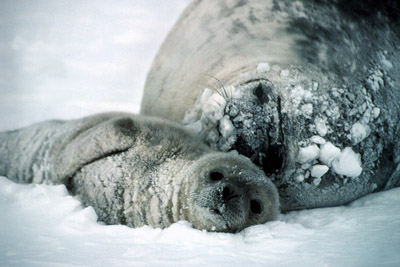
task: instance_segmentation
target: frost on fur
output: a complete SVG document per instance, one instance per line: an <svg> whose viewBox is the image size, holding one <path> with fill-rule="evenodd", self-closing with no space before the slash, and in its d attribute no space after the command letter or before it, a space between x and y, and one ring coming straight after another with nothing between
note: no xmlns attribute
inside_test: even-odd
<svg viewBox="0 0 400 267"><path fill-rule="evenodd" d="M359 177L367 166L372 166L377 163L378 157L382 152L382 144L376 142L376 133L383 130L380 118L380 108L375 106L368 90L361 85L352 88L340 87L318 82L308 78L300 70L293 67L283 67L262 62L258 64L254 70L247 73L242 73L237 82L232 85L214 90L205 88L193 108L188 111L183 121L184 126L202 137L212 148L224 151L236 150L245 155L262 168L273 179L279 179L279 183L306 183L317 187L324 181L340 184ZM376 75L367 79L366 84L375 84L373 90L383 84ZM279 173L283 164L292 168L283 175ZM373 145L377 156L372 157L369 152ZM286 143L292 134L294 143ZM382 59L383 64L390 68L390 63ZM241 80L256 80L252 82L241 83ZM274 156L276 162L271 165L270 160ZM294 155L289 157L284 153ZM300 132L291 132L293 129Z"/></svg>

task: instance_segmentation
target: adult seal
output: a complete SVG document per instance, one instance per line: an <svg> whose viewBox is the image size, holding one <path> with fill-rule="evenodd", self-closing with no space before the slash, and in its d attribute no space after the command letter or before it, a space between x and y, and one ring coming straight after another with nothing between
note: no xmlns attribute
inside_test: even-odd
<svg viewBox="0 0 400 267"><path fill-rule="evenodd" d="M16 182L33 183L66 184L68 189L74 194L79 195L84 204L93 206L100 220L110 224L125 224L132 227L147 225L164 228L180 220L188 220L195 228L213 231L236 232L250 225L262 223L275 219L279 211L278 191L268 177L247 158L235 153L223 153L214 151L190 134L179 125L163 120L121 113L105 113L71 121L48 121L15 131L0 133L0 174Z"/></svg>
<svg viewBox="0 0 400 267"><path fill-rule="evenodd" d="M147 78L141 109L142 114L159 116L180 122L197 134L211 147L224 151L235 150L248 157L273 179L279 191L282 211L342 205L369 193L400 186L400 129L400 9L398 1L372 1L260 0L256 1L236 0L204 0L191 2L163 43L153 63Z"/></svg>

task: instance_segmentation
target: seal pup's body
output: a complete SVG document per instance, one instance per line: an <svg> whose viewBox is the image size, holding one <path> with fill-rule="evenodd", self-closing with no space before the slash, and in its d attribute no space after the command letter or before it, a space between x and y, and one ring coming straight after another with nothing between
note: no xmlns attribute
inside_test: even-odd
<svg viewBox="0 0 400 267"><path fill-rule="evenodd" d="M236 154L215 152L177 124L158 119L121 113L106 113L70 121L50 121L36 124L20 130L0 133L0 174L20 183L32 183L66 184L69 190L80 197L83 203L94 207L99 219L109 224L126 224L132 227L147 225L164 228L180 220L186 220L192 223L194 227L205 230L236 232L250 225L275 219L278 213L279 202L276 189L270 180L254 165L247 159Z"/></svg>
<svg viewBox="0 0 400 267"><path fill-rule="evenodd" d="M183 123L202 137L205 142L217 149L225 151L234 149L250 158L273 179L280 192L282 211L340 205L345 204L366 194L400 185L400 45L400 6L397 1L372 1L260 0L256 1L236 0L205 0L191 2L165 40L156 57L147 78L141 109L142 114L159 116ZM204 87L217 88L218 94Z"/></svg>

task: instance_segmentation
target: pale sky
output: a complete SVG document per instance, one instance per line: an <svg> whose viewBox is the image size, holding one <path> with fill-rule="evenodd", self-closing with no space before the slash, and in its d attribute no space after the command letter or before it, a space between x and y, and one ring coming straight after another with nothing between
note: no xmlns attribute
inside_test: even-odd
<svg viewBox="0 0 400 267"><path fill-rule="evenodd" d="M0 130L8 129L27 125L37 121L60 118L67 119L105 111L120 110L138 113L146 74L163 39L190 0L154 0L110 1L103 0L91 1L75 0L71 1L17 0L1 0L0 6Z"/></svg>

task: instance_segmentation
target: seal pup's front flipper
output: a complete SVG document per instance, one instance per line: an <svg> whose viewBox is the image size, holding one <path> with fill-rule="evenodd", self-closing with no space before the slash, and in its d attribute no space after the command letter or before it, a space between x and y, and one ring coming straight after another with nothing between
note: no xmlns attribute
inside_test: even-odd
<svg viewBox="0 0 400 267"><path fill-rule="evenodd" d="M128 116L124 117L117 117L100 123L90 128L85 131L81 132L63 146L59 151L59 153L53 153L55 162L59 162L55 166L55 171L58 178L64 183L67 178L72 177L74 173L85 165L104 157L127 150L133 145L137 131L137 126L132 118Z"/></svg>
<svg viewBox="0 0 400 267"><path fill-rule="evenodd" d="M87 117L81 120L63 121L50 121L36 124L19 130L0 133L0 143L1 147L0 158L0 175L4 175L13 181L27 183L34 182L38 183L43 182L56 184L63 183L84 165L114 153L126 150L134 143L136 128L134 116L122 113L107 113Z"/></svg>
<svg viewBox="0 0 400 267"><path fill-rule="evenodd" d="M61 121L46 121L48 122L38 123L28 127L17 130L9 131L0 133L0 175L3 175L16 182L25 183L33 182L34 175L42 169L43 171L42 176L48 176L45 166L45 162L47 162L48 150L52 146L54 137L57 128L61 127L64 123Z"/></svg>

